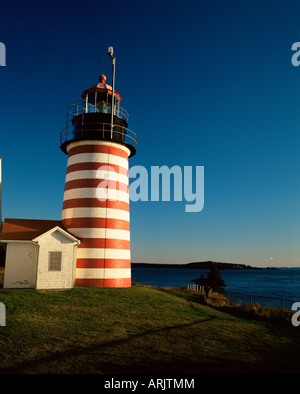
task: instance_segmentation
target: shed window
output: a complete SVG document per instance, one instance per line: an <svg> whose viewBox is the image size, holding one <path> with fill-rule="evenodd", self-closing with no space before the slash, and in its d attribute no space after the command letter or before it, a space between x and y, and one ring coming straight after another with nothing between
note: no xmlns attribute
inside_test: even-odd
<svg viewBox="0 0 300 394"><path fill-rule="evenodd" d="M51 271L61 271L62 252L60 251L53 251L49 252L49 259L48 270Z"/></svg>

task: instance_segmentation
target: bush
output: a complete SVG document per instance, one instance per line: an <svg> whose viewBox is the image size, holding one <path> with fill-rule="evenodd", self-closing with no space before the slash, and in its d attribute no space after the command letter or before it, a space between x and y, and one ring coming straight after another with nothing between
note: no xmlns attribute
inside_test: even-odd
<svg viewBox="0 0 300 394"><path fill-rule="evenodd" d="M236 304L228 298L218 293L213 291L209 293L207 298L205 292L197 290L189 289L185 289L184 292L189 294L193 297L194 301L198 302L223 311L246 319L258 320L260 321L282 323L286 322L290 325L292 315L294 312L287 309L283 309L282 311L280 307L262 306L258 303L251 304L247 303L240 305Z"/></svg>
<svg viewBox="0 0 300 394"><path fill-rule="evenodd" d="M264 306L262 307L259 303L255 303L251 305L247 303L237 307L237 311L244 317L250 318L263 321L278 322L286 322L287 320L290 325L291 316L293 312L289 310L278 308L280 307Z"/></svg>
<svg viewBox="0 0 300 394"><path fill-rule="evenodd" d="M207 277L205 278L202 274L199 279L195 279L192 281L201 286L203 286L214 289L214 290L222 292L225 291L226 284L221 276L220 271L217 269L216 264L212 264L210 272L207 273Z"/></svg>

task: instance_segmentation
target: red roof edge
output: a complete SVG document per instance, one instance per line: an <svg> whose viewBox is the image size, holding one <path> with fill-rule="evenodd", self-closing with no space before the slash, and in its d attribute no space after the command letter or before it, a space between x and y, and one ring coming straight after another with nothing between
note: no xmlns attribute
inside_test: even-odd
<svg viewBox="0 0 300 394"><path fill-rule="evenodd" d="M67 232L67 229L63 226L62 221L58 220L47 220L25 219L15 219L9 218L5 219L2 230L1 241L9 241L13 240L20 241L30 241L42 234L48 231L57 226Z"/></svg>

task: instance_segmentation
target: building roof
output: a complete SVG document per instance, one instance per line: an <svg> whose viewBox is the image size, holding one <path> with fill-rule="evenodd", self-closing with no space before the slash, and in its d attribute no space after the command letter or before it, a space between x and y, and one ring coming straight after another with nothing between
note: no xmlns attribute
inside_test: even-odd
<svg viewBox="0 0 300 394"><path fill-rule="evenodd" d="M46 220L24 219L12 219L8 218L10 219L5 219L3 226L1 237L1 240L6 241L13 240L24 241L28 240L28 241L32 240L46 232L57 226L61 228L62 230L67 231L62 224L62 222L57 220Z"/></svg>

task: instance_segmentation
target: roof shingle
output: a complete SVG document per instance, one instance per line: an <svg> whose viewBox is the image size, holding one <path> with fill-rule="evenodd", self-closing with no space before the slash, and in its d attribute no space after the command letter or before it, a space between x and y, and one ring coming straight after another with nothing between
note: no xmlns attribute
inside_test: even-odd
<svg viewBox="0 0 300 394"><path fill-rule="evenodd" d="M31 240L57 226L66 231L67 231L62 224L62 222L57 220L46 220L24 219L5 219L3 226L1 237L1 240Z"/></svg>

